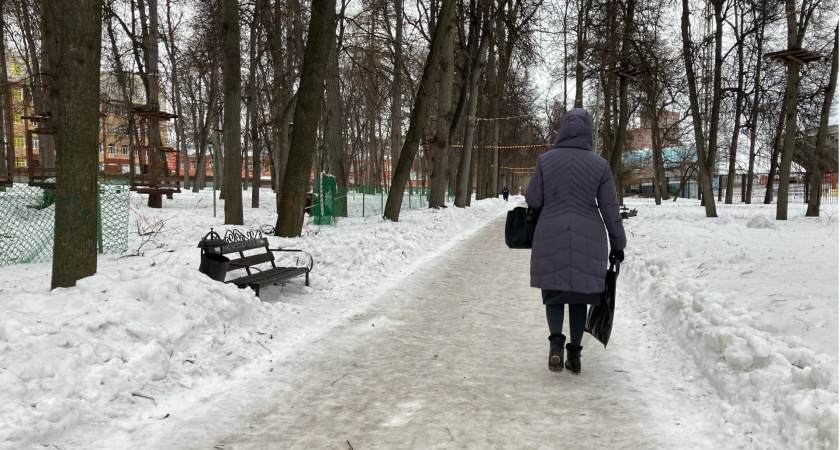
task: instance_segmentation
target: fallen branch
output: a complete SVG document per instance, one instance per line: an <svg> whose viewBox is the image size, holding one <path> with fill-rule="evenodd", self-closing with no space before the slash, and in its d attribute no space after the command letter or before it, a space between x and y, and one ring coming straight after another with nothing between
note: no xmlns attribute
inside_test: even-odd
<svg viewBox="0 0 840 450"><path fill-rule="evenodd" d="M332 382L331 385L332 386L333 386L339 381L348 375L346 374L343 375L338 379Z"/></svg>
<svg viewBox="0 0 840 450"><path fill-rule="evenodd" d="M144 395L136 393L132 393L131 395L135 397L139 397L151 400L155 405L156 407L157 405L155 399L151 397Z"/></svg>

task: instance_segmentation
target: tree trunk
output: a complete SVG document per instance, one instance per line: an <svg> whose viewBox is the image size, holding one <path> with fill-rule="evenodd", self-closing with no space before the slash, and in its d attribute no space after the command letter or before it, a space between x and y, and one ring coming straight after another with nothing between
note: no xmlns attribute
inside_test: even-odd
<svg viewBox="0 0 840 450"><path fill-rule="evenodd" d="M91 150L98 146L100 95L99 91L102 19L102 2L98 0L77 0L75 1L44 5L53 14L60 14L59 28L54 31L58 37L61 58L57 58L53 118L57 131L57 153L59 158L56 176L55 225L51 288L75 286L77 280L95 274L97 266L97 202L98 154Z"/></svg>
<svg viewBox="0 0 840 450"><path fill-rule="evenodd" d="M455 0L442 0L442 5L437 21L424 67L423 73L409 120L409 126L396 169L393 174L390 191L385 207L384 218L397 222L399 218L405 186L409 179L411 170L423 132L423 128L428 119L429 112L428 107L429 93L439 70L439 65L444 49L446 37L453 25L455 6Z"/></svg>
<svg viewBox="0 0 840 450"><path fill-rule="evenodd" d="M311 16L301 72L300 85L297 96L299 101L295 108L294 125L287 167L282 188L280 211L275 229L275 234L284 237L300 236L303 224L306 196L312 165L313 155L324 95L324 82L330 47L335 45L334 33L336 25L335 0L312 0Z"/></svg>
<svg viewBox="0 0 840 450"><path fill-rule="evenodd" d="M469 74L469 100L466 112L466 125L464 133L464 143L457 173L455 199L454 203L456 207L465 207L469 205L472 192L471 174L474 163L473 157L474 153L473 147L475 132L478 125L476 118L479 95L479 85L481 73L484 67L490 31L489 24L493 22L488 20L485 25L485 32L478 49L472 56L473 63Z"/></svg>
<svg viewBox="0 0 840 450"><path fill-rule="evenodd" d="M190 189L189 166L189 156L183 124L183 114L181 97L180 76L178 66L177 48L175 42L174 27L172 23L172 0L166 0L167 16L167 36L164 42L170 61L170 65L173 95L174 111L178 116L175 122L175 128L177 139L177 145L178 149L181 153L184 177L184 189Z"/></svg>
<svg viewBox="0 0 840 450"><path fill-rule="evenodd" d="M487 197L488 171L490 165L489 156L486 151L487 145L492 146L492 124L488 121L484 121L481 130L481 145L478 149L476 163L476 191L475 196L476 200L482 200ZM495 46L490 45L488 49L488 63L485 69L486 84L484 85L485 90L482 94L484 98L484 110L483 115L490 118L495 117L495 108L494 99L496 94L495 90L497 86L497 62ZM491 93L486 92L487 88L495 91Z"/></svg>
<svg viewBox="0 0 840 450"><path fill-rule="evenodd" d="M428 148L431 165L430 181L429 208L435 208L445 206L446 189L450 172L449 160L450 144L450 126L453 120L452 93L453 84L454 48L454 32L449 32L446 36L440 63L436 121L436 131L434 141ZM449 30L454 31L454 25L445 27Z"/></svg>
<svg viewBox="0 0 840 450"><path fill-rule="evenodd" d="M806 216L813 217L819 217L822 189L822 181L825 163L824 162L829 150L826 146L828 123L830 117L832 102L835 98L836 87L838 74L838 27L835 25L834 42L831 66L828 86L826 87L824 100L820 118L820 124L815 145L813 169L811 175L811 179L810 196ZM836 147L832 151L836 152Z"/></svg>
<svg viewBox="0 0 840 450"><path fill-rule="evenodd" d="M785 122L785 132L779 169L779 184L776 217L777 220L788 220L788 197L790 181L790 175L796 136L800 78L800 61L793 59L787 59L787 76L785 104L786 117ZM796 0L786 0L786 11L788 31L788 49L797 49L801 47L801 43L805 32L804 27L799 26L797 19Z"/></svg>
<svg viewBox="0 0 840 450"><path fill-rule="evenodd" d="M576 39L575 92L574 108L583 108L583 94L585 77L582 63L585 57L588 42L587 35L588 28L590 21L589 14L592 4L592 0L579 0L580 7L578 10Z"/></svg>
<svg viewBox="0 0 840 450"><path fill-rule="evenodd" d="M619 76L619 110L618 127L616 131L610 158L610 163L612 174L618 197L619 203L623 205L623 170L622 156L629 118L628 90L629 78L625 76ZM634 27L635 0L628 0L626 3L626 10L622 44L621 51L621 67L628 68L630 63L630 48L632 44L633 31ZM658 122L658 117L653 119Z"/></svg>
<svg viewBox="0 0 840 450"><path fill-rule="evenodd" d="M781 152L783 134L784 130L786 114L786 103L783 101L772 146L772 152L769 171L766 184L766 188L764 204L771 204L773 197L773 186L778 169L779 156ZM788 95L786 90L785 97Z"/></svg>
<svg viewBox="0 0 840 450"><path fill-rule="evenodd" d="M149 112L160 111L159 96L160 91L159 70L159 34L157 0L145 0L148 10L146 14L143 0L138 2L142 19L141 21L145 53L145 71L143 75L146 91L146 101L145 110ZM163 150L159 121L153 118L145 120L148 133L148 140L147 144L150 150L150 171L157 169L157 176L169 176L168 171L166 154ZM151 208L162 208L162 194L149 194L147 206Z"/></svg>
<svg viewBox="0 0 840 450"><path fill-rule="evenodd" d="M761 59L759 56L756 60L756 64L753 88L753 100L750 115L751 119L750 128L750 141L749 160L746 191L745 196L745 204L751 204L756 153L755 149L758 125L759 103L761 88ZM758 27L756 39L757 43L757 55L763 55L763 48L765 27L764 12L762 8L762 15L758 21Z"/></svg>
<svg viewBox="0 0 840 450"><path fill-rule="evenodd" d="M713 96L711 100L712 105L711 118L709 125L708 134L709 138L707 152L707 168L710 180L714 179L716 158L717 158L720 116L722 93L722 70L723 58L722 60L723 22L722 9L726 0L713 0L715 23L715 49L713 69L712 92ZM714 203L714 195L708 196L704 195L703 201L710 203ZM708 189L713 190L713 186L710 184Z"/></svg>
<svg viewBox="0 0 840 450"><path fill-rule="evenodd" d="M242 184L241 114L241 74L240 33L238 0L222 0L222 15L224 35L223 79L224 89L224 150L225 164L224 168L225 196L225 224L238 225L243 225Z"/></svg>
<svg viewBox="0 0 840 450"><path fill-rule="evenodd" d="M11 177L14 168L15 155L14 146L14 129L12 119L12 111L10 98L11 92L7 75L7 69L5 39L0 38L0 112L2 112L2 116L0 120L3 124L0 134L3 143L3 147L0 151L0 170L8 170ZM0 30L5 30L5 15L1 13L6 10L5 0L0 0Z"/></svg>
<svg viewBox="0 0 840 450"><path fill-rule="evenodd" d="M250 30L249 49L249 76L248 87L249 91L248 95L249 99L247 113L250 118L250 125L249 136L251 144L252 176L252 185L251 208L259 208L262 170L261 163L261 143L259 133L259 114L257 108L257 104L259 101L259 92L256 81L257 62L256 48L259 31L259 27L261 22L260 16L262 9L258 4L255 8Z"/></svg>
<svg viewBox="0 0 840 450"><path fill-rule="evenodd" d="M341 106L340 77L337 45L333 44L330 48L326 79L326 100L325 104L324 145L326 149L330 173L336 177L337 191L336 206L341 217L347 217L347 200L348 182L346 157L342 143L342 127L343 123Z"/></svg>
<svg viewBox="0 0 840 450"><path fill-rule="evenodd" d="M49 5L50 1L42 0L40 5L42 10L41 31L41 72L40 77L41 107L39 111L35 111L36 114L46 114L52 111L52 99L57 95L56 88L53 84L57 68L59 53L59 24L64 19L57 15L56 8ZM42 168L56 168L56 149L55 136L49 134L39 135L39 150L42 160ZM36 102L36 109L39 107Z"/></svg>
<svg viewBox="0 0 840 450"><path fill-rule="evenodd" d="M690 17L689 0L682 0L681 30L683 45L683 54L685 65L687 82L689 89L689 97L695 135L695 141L701 186L703 197L709 200L705 202L706 217L717 217L710 172L705 149L706 145L702 127L702 118L699 108L699 99L697 91L697 83L694 72L692 46L689 30Z"/></svg>
<svg viewBox="0 0 840 450"><path fill-rule="evenodd" d="M395 171L396 165L400 155L400 144L402 140L402 113L401 109L402 97L402 67L403 63L402 58L403 34L403 0L394 0L395 38L392 45L394 54L393 61L393 76L391 88L391 106L390 110L391 130L390 142L391 152L391 172Z"/></svg>
<svg viewBox="0 0 840 450"><path fill-rule="evenodd" d="M651 128L651 140L653 164L655 204L657 205L661 205L662 199L662 187L661 179L664 178L664 172L660 171L662 160L660 136L660 129L658 109L655 105L652 107Z"/></svg>
<svg viewBox="0 0 840 450"><path fill-rule="evenodd" d="M737 1L734 5L735 9L734 19L735 23L734 27L737 34L738 42L737 42L738 74L737 89L735 103L735 121L732 138L730 144L725 204L732 204L733 197L737 149L741 128L741 107L743 94L744 80L744 45L742 37L745 35L743 28L744 27L743 20L741 20L739 30L739 13ZM742 191L745 186L741 186Z"/></svg>

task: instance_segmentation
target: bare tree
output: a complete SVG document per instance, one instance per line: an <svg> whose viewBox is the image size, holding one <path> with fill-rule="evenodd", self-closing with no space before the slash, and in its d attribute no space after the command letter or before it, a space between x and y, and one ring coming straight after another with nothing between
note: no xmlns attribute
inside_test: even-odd
<svg viewBox="0 0 840 450"><path fill-rule="evenodd" d="M825 167L825 160L828 156L829 150L826 145L827 138L828 124L831 112L832 103L835 97L838 73L838 26L835 26L830 73L828 84L825 89L825 94L820 117L820 122L816 141L814 149L814 160L813 169L810 174L811 178L810 195L806 216L818 217L820 208L821 196L821 183ZM833 150L836 156L836 147Z"/></svg>
<svg viewBox="0 0 840 450"><path fill-rule="evenodd" d="M422 78L416 94L415 101L410 117L409 126L396 169L393 174L390 190L384 212L384 217L395 222L398 221L404 192L421 138L423 125L428 118L428 103L430 99L430 90L439 69L439 63L444 51L446 37L453 25L455 6L455 0L442 0L442 5L437 20L423 72Z"/></svg>
<svg viewBox="0 0 840 450"><path fill-rule="evenodd" d="M791 165L793 157L796 135L800 80L800 73L801 61L795 58L787 58L787 77L786 92L784 101L785 117L785 129L779 169L779 181L776 220L788 220L788 197L790 181ZM787 19L787 42L789 50L801 49L804 38L813 13L820 2L813 0L802 0L798 12L795 0L785 0L785 12Z"/></svg>
<svg viewBox="0 0 840 450"><path fill-rule="evenodd" d="M683 46L683 55L689 91L689 98L695 134L695 143L700 181L707 217L717 217L712 186L712 168L714 164L716 151L718 119L719 115L721 47L722 33L722 17L721 12L723 0L713 0L717 25L715 36L715 52L713 94L713 108L711 124L708 131L709 135L708 148L702 127L703 121L700 111L699 98L694 67L694 53L691 40L689 0L682 0L682 14L681 27Z"/></svg>
<svg viewBox="0 0 840 450"><path fill-rule="evenodd" d="M288 164L282 187L281 202L275 233L280 236L289 237L299 236L302 230L306 192L312 167L313 153L324 94L324 84L330 46L335 46L334 34L336 25L335 0L313 0L307 40L303 61L297 107L295 111L295 124L292 136Z"/></svg>

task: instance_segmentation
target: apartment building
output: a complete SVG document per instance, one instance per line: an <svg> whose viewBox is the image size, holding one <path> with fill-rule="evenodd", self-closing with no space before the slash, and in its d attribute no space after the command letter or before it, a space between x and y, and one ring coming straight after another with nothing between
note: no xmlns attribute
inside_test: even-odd
<svg viewBox="0 0 840 450"><path fill-rule="evenodd" d="M128 110L115 76L109 73L102 73L100 79L101 102L100 107L100 124L98 149L90 151L98 151L100 171L128 173L130 158L128 120ZM35 128L34 124L23 118L35 114L33 99L25 66L19 59L9 58L7 72L10 84L10 103L13 124L14 164L16 168L26 168L31 164L35 167L41 167L41 160L39 136L33 133L32 139L33 157L31 161L27 159L26 144L26 135L29 130ZM144 103L142 84L137 78L131 87L132 107L136 108ZM166 122L161 122L160 126L162 142L167 146L169 141ZM147 125L142 121L138 123L137 136L148 133Z"/></svg>

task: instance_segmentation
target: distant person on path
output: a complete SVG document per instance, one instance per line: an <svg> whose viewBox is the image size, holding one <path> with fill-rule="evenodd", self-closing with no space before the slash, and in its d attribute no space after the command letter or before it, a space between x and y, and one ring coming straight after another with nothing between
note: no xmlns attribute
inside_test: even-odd
<svg viewBox="0 0 840 450"><path fill-rule="evenodd" d="M509 190L507 186L504 186L502 192L503 197L504 201L508 201L509 194Z"/></svg>
<svg viewBox="0 0 840 450"><path fill-rule="evenodd" d="M609 164L606 160L592 151L593 123L590 114L582 108L574 108L564 115L558 129L553 149L539 158L525 195L528 206L542 210L534 234L530 266L531 286L541 289L550 333L549 370L556 372L563 371L563 347L567 338L562 333L564 305L569 304L570 343L565 345L567 356L565 368L579 375L581 368L580 355L588 305L600 303L605 286L608 256L623 262L626 242L617 196Z"/></svg>

